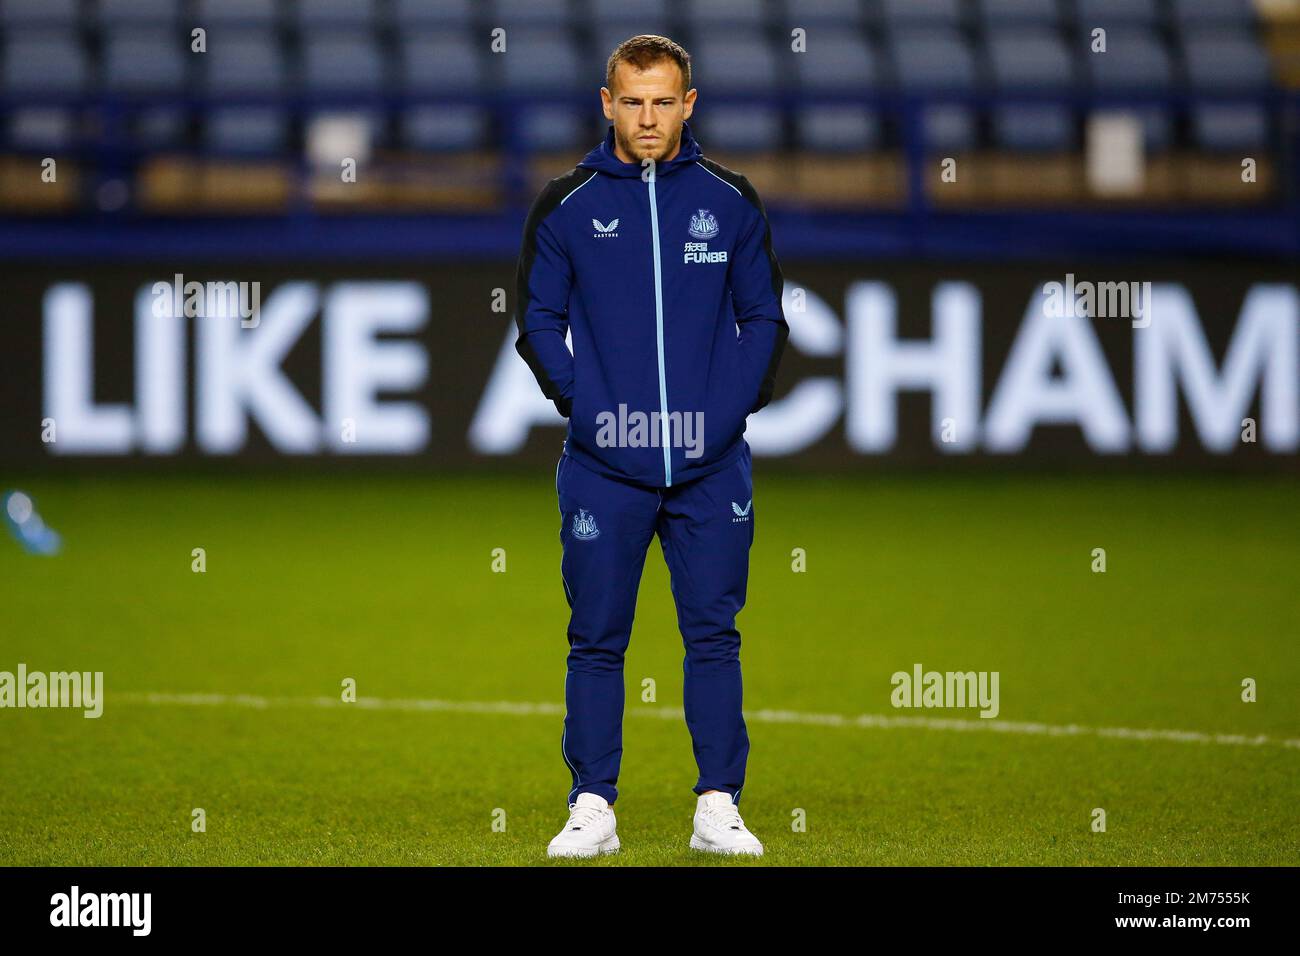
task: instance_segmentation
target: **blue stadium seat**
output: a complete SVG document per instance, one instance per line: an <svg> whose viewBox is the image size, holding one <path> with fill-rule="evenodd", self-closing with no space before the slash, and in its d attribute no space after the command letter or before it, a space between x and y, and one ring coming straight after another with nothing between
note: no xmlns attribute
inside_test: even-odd
<svg viewBox="0 0 1300 956"><path fill-rule="evenodd" d="M260 156L277 156L287 149L288 127L282 112L271 108L232 106L213 111L205 117L203 136L204 147L210 152L217 155Z"/></svg>
<svg viewBox="0 0 1300 956"><path fill-rule="evenodd" d="M647 18L639 20L603 24L596 28L594 42L593 56L601 61L602 75L605 62L619 44L634 36L642 34L654 34L669 37L671 31L667 22Z"/></svg>
<svg viewBox="0 0 1300 956"><path fill-rule="evenodd" d="M843 26L850 29L860 28L865 20L863 6L860 0L784 0L784 18L781 22L781 27L791 27L805 24L815 26Z"/></svg>
<svg viewBox="0 0 1300 956"><path fill-rule="evenodd" d="M483 58L486 54L481 46L474 44L469 33L436 31L403 36L400 40L399 88L407 92L434 93L441 89L452 91L471 91L484 89L488 82L486 69Z"/></svg>
<svg viewBox="0 0 1300 956"><path fill-rule="evenodd" d="M1206 105L1193 111L1193 134L1198 144L1207 151L1232 153L1244 150L1255 150L1267 148L1268 136L1268 124L1265 112L1253 106L1239 106Z"/></svg>
<svg viewBox="0 0 1300 956"><path fill-rule="evenodd" d="M370 29L377 25L376 0L301 0L292 6L299 27L306 30L334 27L339 28Z"/></svg>
<svg viewBox="0 0 1300 956"><path fill-rule="evenodd" d="M441 92L482 91L487 85L486 72L481 46L473 43L469 34L440 32L410 35L401 37L397 87L406 93L431 95ZM485 110L478 105L447 103L423 103L410 105L400 119L401 141L409 148L427 151L461 151L479 148L488 138L489 118Z"/></svg>
<svg viewBox="0 0 1300 956"><path fill-rule="evenodd" d="M961 27L961 7L958 0L881 0L883 20L888 28L919 28L952 30Z"/></svg>
<svg viewBox="0 0 1300 956"><path fill-rule="evenodd" d="M392 17L400 30L438 26L465 27L472 23L478 5L472 0L392 0Z"/></svg>
<svg viewBox="0 0 1300 956"><path fill-rule="evenodd" d="M1251 28L1256 18L1255 10L1251 0L1171 0L1173 7L1173 20L1183 30L1212 26L1226 27L1238 30L1245 30Z"/></svg>
<svg viewBox="0 0 1300 956"><path fill-rule="evenodd" d="M239 29L221 28L210 32L201 80L204 89L214 94L263 91L278 94L288 86L289 72L282 50L274 33L255 29Z"/></svg>
<svg viewBox="0 0 1300 956"><path fill-rule="evenodd" d="M928 29L901 32L893 37L893 54L900 90L909 93L934 92L968 92L979 86L979 77L974 55L968 42L955 30ZM974 148L977 140L977 126L974 111L963 103L928 107L924 120L927 149L931 151L956 152Z"/></svg>
<svg viewBox="0 0 1300 956"><path fill-rule="evenodd" d="M280 94L289 88L289 71L279 44L274 34L268 31L224 29L220 27L209 32L208 47L200 77L200 89L217 100L235 94ZM215 106L204 116L203 137L205 147L216 152L242 154L272 154L284 149L288 139L289 120L285 108L279 105L248 105Z"/></svg>
<svg viewBox="0 0 1300 956"><path fill-rule="evenodd" d="M576 41L568 31L535 28L526 30L515 30L508 37L508 54L493 58L501 64L503 85L509 90L525 92L538 89L569 91L581 88L584 75L600 75L581 55Z"/></svg>
<svg viewBox="0 0 1300 956"><path fill-rule="evenodd" d="M20 96L47 93L59 95L76 95L84 92L89 84L91 67L84 49L72 31L36 29L8 29L0 41L0 88L7 94ZM56 149L68 147L75 139L76 111L70 107L32 105L13 110L8 116L7 137L14 147L35 149Z"/></svg>
<svg viewBox="0 0 1300 956"><path fill-rule="evenodd" d="M1176 84L1173 60L1165 43L1154 30L1129 28L1111 31L1108 35L1107 53L1093 53L1086 48L1081 55L1084 67L1094 89L1104 92L1170 93L1174 91ZM1172 141L1173 120L1169 108L1164 106L1142 106L1132 108L1142 121L1145 146L1150 151L1160 151L1168 148Z"/></svg>
<svg viewBox="0 0 1300 956"><path fill-rule="evenodd" d="M571 30L534 28L511 30L508 36L508 55L493 57L502 66L501 81L505 91L518 94L543 93L567 94L598 89L603 77L603 62L598 64L582 56ZM555 151L571 149L585 140L589 127L578 112L568 105L529 104L519 115L519 133L527 147L534 150Z"/></svg>
<svg viewBox="0 0 1300 956"><path fill-rule="evenodd" d="M1271 87L1271 70L1267 55L1256 39L1248 34L1228 34L1215 30L1184 35L1184 51L1189 84L1196 90L1211 91L1216 89L1232 91L1254 91Z"/></svg>
<svg viewBox="0 0 1300 956"><path fill-rule="evenodd" d="M517 92L544 91L573 91L584 88L584 80L599 78L601 72L582 56L576 41L568 31L536 28L527 30L515 30L508 37L508 55L494 57L502 69L501 81L506 89Z"/></svg>
<svg viewBox="0 0 1300 956"><path fill-rule="evenodd" d="M34 94L46 90L59 94L75 94L85 90L89 74L89 64L84 50L73 31L36 29L8 30L0 39L3 43L3 55L0 59L3 81L0 85L7 94Z"/></svg>
<svg viewBox="0 0 1300 956"><path fill-rule="evenodd" d="M321 31L304 35L301 46L302 64L301 81L305 91L319 93L353 93L364 94L381 92L387 86L383 60L376 40L368 34L348 31Z"/></svg>
<svg viewBox="0 0 1300 956"><path fill-rule="evenodd" d="M669 19L670 13L668 0L590 0L591 17L598 28L608 24L622 24L629 20L641 20L665 22Z"/></svg>
<svg viewBox="0 0 1300 956"><path fill-rule="evenodd" d="M792 56L801 90L807 93L848 89L865 92L880 89L881 71L878 57L865 40L851 32L841 32L824 39L816 40L811 52ZM824 152L859 151L874 148L880 142L881 124L878 110L855 104L805 104L795 116L796 137L801 147Z"/></svg>
<svg viewBox="0 0 1300 956"><path fill-rule="evenodd" d="M736 28L699 35L691 49L694 85L712 97L733 93L763 94L776 92L784 86L787 70L778 61L768 41L761 32ZM715 102L692 125L698 125L705 148L729 151L759 151L777 149L784 139L781 108L760 103L729 104Z"/></svg>
<svg viewBox="0 0 1300 956"><path fill-rule="evenodd" d="M383 57L374 34L365 31L325 29L304 33L301 40L301 62L300 83L304 93L322 95L379 95L386 91L389 85ZM322 105L311 108L305 119L309 124L322 116L345 114L363 119L367 125L372 139L380 138L384 126L385 114L382 107L363 105Z"/></svg>
<svg viewBox="0 0 1300 956"><path fill-rule="evenodd" d="M80 12L78 0L4 0L0 5L0 25L7 29L16 27L53 26L69 27L78 23Z"/></svg>
<svg viewBox="0 0 1300 956"><path fill-rule="evenodd" d="M195 8L195 23L206 28L219 24L226 25L256 26L269 28L278 21L278 8L276 0L197 0Z"/></svg>
<svg viewBox="0 0 1300 956"><path fill-rule="evenodd" d="M712 35L703 35L695 37L692 58L693 69L702 81L707 81L710 90L732 92L752 91L758 93L779 88L781 84L782 69L769 43L761 32L737 29Z"/></svg>
<svg viewBox="0 0 1300 956"><path fill-rule="evenodd" d="M104 33L102 71L104 89L111 93L128 95L147 94L183 95L187 92L187 67L190 55L188 41L171 31L131 27L121 27ZM145 149L177 145L184 138L187 115L186 108L179 106L143 106L131 115L131 135L137 145Z"/></svg>
<svg viewBox="0 0 1300 956"><path fill-rule="evenodd" d="M180 4L179 0L96 0L94 8L100 24L105 27L130 26L146 26L156 28L174 27L179 20Z"/></svg>
<svg viewBox="0 0 1300 956"><path fill-rule="evenodd" d="M979 6L981 19L987 31L1013 26L1018 27L1031 26L1049 28L1059 28L1061 21L1061 9L1059 0L980 0Z"/></svg>
<svg viewBox="0 0 1300 956"><path fill-rule="evenodd" d="M105 34L104 46L103 79L106 90L117 92L168 93L182 93L185 89L188 44L173 34L162 30L123 28Z"/></svg>
<svg viewBox="0 0 1300 956"><path fill-rule="evenodd" d="M989 72L994 88L1001 91L1068 92L1076 86L1072 60L1058 31L1042 28L1009 28L991 34L988 40ZM1052 102L1001 106L994 109L993 127L996 143L1003 148L1026 151L1062 151L1074 147L1077 138L1072 108Z"/></svg>
<svg viewBox="0 0 1300 956"><path fill-rule="evenodd" d="M705 31L722 28L746 32L764 29L767 23L765 5L748 0L686 0L683 13L685 22L691 35L700 38Z"/></svg>
<svg viewBox="0 0 1300 956"><path fill-rule="evenodd" d="M1189 84L1194 91L1209 93L1258 93L1268 90L1272 84L1270 65L1266 54L1252 34L1226 32L1211 28L1205 32L1184 34L1184 56ZM1268 124L1265 108L1255 103L1244 102L1235 104L1205 104L1192 107L1193 136L1202 148L1215 151L1232 151L1265 147L1268 137Z"/></svg>
<svg viewBox="0 0 1300 956"><path fill-rule="evenodd" d="M509 28L521 27L559 29L571 29L575 24L575 14L570 0L495 0L490 7L490 20L492 24Z"/></svg>
<svg viewBox="0 0 1300 956"><path fill-rule="evenodd" d="M1097 27L1109 30L1121 27L1156 27L1160 22L1159 12L1155 0L1076 0L1076 14L1078 27L1086 33Z"/></svg>

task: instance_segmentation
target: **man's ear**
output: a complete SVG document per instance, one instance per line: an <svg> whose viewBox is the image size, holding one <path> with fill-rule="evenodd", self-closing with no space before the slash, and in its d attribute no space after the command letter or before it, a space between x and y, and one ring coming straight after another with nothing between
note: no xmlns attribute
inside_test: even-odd
<svg viewBox="0 0 1300 956"><path fill-rule="evenodd" d="M613 120L613 101L612 94L608 88L602 86L600 91L602 100L602 106L604 115L607 120Z"/></svg>
<svg viewBox="0 0 1300 956"><path fill-rule="evenodd" d="M693 112L693 108L697 95L697 90L693 88L689 90L684 98L684 106L683 119L689 119Z"/></svg>

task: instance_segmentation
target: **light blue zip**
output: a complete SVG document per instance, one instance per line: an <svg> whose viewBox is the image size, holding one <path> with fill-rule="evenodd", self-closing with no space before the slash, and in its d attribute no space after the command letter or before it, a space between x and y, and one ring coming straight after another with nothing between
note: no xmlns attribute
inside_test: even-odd
<svg viewBox="0 0 1300 956"><path fill-rule="evenodd" d="M671 486L672 481L668 410L666 387L662 292L662 278L656 194L656 167L652 164L649 169L649 177L647 181L649 190L654 258L656 327L661 415L661 443L663 450L665 477L665 486Z"/></svg>

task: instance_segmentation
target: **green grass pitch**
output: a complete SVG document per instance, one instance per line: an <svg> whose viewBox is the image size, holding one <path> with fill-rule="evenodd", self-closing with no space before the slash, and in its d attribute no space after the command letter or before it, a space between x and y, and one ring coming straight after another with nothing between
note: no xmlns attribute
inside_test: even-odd
<svg viewBox="0 0 1300 956"><path fill-rule="evenodd" d="M549 471L532 477L42 478L22 484L66 543L58 558L35 558L0 540L0 669L104 671L107 703L98 721L69 710L0 710L0 864L135 865L266 864L546 864L545 845L564 820L569 775L559 755L567 612L559 576L558 515ZM912 669L999 671L1001 713L992 723L1195 731L1268 738L1252 743L750 721L752 752L741 812L768 850L761 864L1300 865L1300 745L1300 645L1300 517L1294 480L1231 478L873 477L825 479L776 474L758 462L749 603L740 620L747 711L979 719L973 711L892 709L890 675ZM626 672L628 714L618 813L623 852L590 865L745 865L688 851L695 771L685 724L653 717L680 707L682 650L658 544L650 550ZM321 705L350 676L364 700L543 703L540 714ZM147 693L228 695L218 704L148 703ZM1241 681L1257 680L1258 702L1241 701ZM1090 571L1096 547L1107 549L1107 573ZM206 573L191 571L192 548L206 549ZM207 832L191 832L191 809L206 811ZM792 549L806 549L806 572L791 571ZM506 573L492 573L493 548L505 549ZM1106 832L1092 832L1093 808L1106 810ZM655 679L657 702L642 702L643 679ZM226 699L239 694L270 701L264 708Z"/></svg>

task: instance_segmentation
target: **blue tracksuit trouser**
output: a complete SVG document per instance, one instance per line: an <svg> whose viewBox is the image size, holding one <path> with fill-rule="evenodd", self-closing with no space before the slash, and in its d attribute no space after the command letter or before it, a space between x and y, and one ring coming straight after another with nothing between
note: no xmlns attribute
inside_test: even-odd
<svg viewBox="0 0 1300 956"><path fill-rule="evenodd" d="M754 533L750 448L746 442L740 458L722 470L678 486L660 489L622 482L600 475L566 453L557 465L556 484L561 515L562 577L570 613L562 754L573 778L567 801L586 791L615 803L622 750L622 723L625 697L623 669L645 557L652 537L658 535L669 570L679 629L684 643L684 710L699 774L694 792L725 791L737 802L744 783L749 741L743 716L739 634L734 619L745 603L749 553Z"/></svg>

